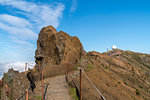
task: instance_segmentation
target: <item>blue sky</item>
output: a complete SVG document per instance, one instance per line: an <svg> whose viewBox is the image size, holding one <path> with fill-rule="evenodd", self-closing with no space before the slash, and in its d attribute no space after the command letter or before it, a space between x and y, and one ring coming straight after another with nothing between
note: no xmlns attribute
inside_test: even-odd
<svg viewBox="0 0 150 100"><path fill-rule="evenodd" d="M94 50L100 52L104 52L108 49L111 49L111 46L115 44L119 49L128 50L145 53L150 53L150 45L149 47L150 39L150 5L149 7L150 1L148 0L0 0L0 63L9 62L34 62L34 54L36 47L36 42L38 34L41 28L48 25L52 25L59 31L61 30L66 32L72 36L78 36L80 39L86 51L90 51Z"/></svg>

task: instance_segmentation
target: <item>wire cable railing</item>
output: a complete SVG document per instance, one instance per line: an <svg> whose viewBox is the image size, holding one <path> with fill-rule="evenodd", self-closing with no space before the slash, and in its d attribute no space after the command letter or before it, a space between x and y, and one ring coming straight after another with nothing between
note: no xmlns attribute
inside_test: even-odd
<svg viewBox="0 0 150 100"><path fill-rule="evenodd" d="M84 70L80 67L77 67L80 72L78 75L79 75L80 81L80 93L79 91L80 95L80 100L82 100L82 73L92 86L97 92L100 96L102 100L106 100L106 99L94 84L86 74ZM72 75L71 71L73 67L71 67L75 65L74 64L70 62L68 64L67 62L66 75L66 81L69 83L71 80L71 75ZM22 100L22 98L26 98L26 100L28 100L28 92L31 88L29 86L27 90L26 88L26 90L21 96L16 99L17 100ZM43 89L43 83L42 81L42 99L44 99L45 100L45 99L47 88L49 84L46 85L45 93L43 93L44 92ZM27 62L25 65L25 76L27 73L26 72L27 70ZM43 75L43 70L42 72L42 77ZM33 65L28 65L28 66L32 66Z"/></svg>
<svg viewBox="0 0 150 100"><path fill-rule="evenodd" d="M80 67L77 67L80 72L79 74L80 82L80 100L82 100L82 72L85 77L89 82L92 86L97 92L100 96L102 100L106 100L106 99L98 89L90 79L86 74L84 70ZM71 78L71 65L73 65L70 61L68 64L67 62L66 75L66 79L68 83L70 82Z"/></svg>
<svg viewBox="0 0 150 100"><path fill-rule="evenodd" d="M28 89L26 89L24 93L15 100L25 100L23 99L28 100L29 98L29 94L28 93L31 88L31 84L29 87L28 85ZM33 63L25 63L25 77L27 77L28 68L29 66L33 68L35 64ZM43 93L43 79L42 82L42 100L45 100L44 94L46 95L46 91L45 93ZM47 88L49 84L47 84L46 86L46 90ZM43 78L43 72L42 74L42 80ZM36 89L39 91L37 88Z"/></svg>
<svg viewBox="0 0 150 100"><path fill-rule="evenodd" d="M82 72L86 78L91 84L95 89L102 98L103 100L107 100L106 99L102 94L97 88L94 84L89 78L83 70L81 68Z"/></svg>

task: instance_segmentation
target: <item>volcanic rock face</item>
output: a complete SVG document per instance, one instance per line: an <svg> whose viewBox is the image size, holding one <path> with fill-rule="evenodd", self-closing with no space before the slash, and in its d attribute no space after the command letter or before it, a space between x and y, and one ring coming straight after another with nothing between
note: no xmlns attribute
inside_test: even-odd
<svg viewBox="0 0 150 100"><path fill-rule="evenodd" d="M82 56L80 62L79 60L79 65L84 65L84 64L81 63L85 63L86 66L84 68L84 70L87 75L104 96L107 100L150 100L150 74L147 73L150 73L150 55L148 54L137 53L129 51L125 51L117 49L115 50L109 51L102 54L94 51L90 52L89 51L85 57ZM83 100L100 100L100 97L95 89L91 86L90 82L88 82L86 78L82 79L83 86L82 84ZM79 91L80 87L80 82L78 76L77 78L73 80L73 84L75 83L78 88Z"/></svg>
<svg viewBox="0 0 150 100"><path fill-rule="evenodd" d="M43 75L44 79L50 77L56 76L66 73L66 64L70 61L73 65L71 66L72 70L72 78L71 83L78 91L80 87L79 72L76 67L82 67L86 74L99 90L107 100L150 100L150 54L145 54L137 53L129 51L125 51L117 49L103 53L99 53L95 51L90 52L86 53L83 49L82 45L80 41L77 37L71 37L66 33L61 31L57 33L56 29L51 26L47 26L42 29L39 34L39 37L37 41L37 49L35 53L36 63L36 67L27 71L30 72L36 77L35 81L39 84L37 80L40 80L41 75L37 69L43 67ZM26 90L30 84L26 77L24 72L20 73L11 69L6 73L5 73L2 80L0 80L0 100L15 100L23 94L24 94ZM85 77L83 73L82 82L82 92L83 100L99 100L101 98L95 89L91 85L89 81ZM31 100L37 100L37 97L30 93L29 98L36 98ZM22 100L26 98L23 96Z"/></svg>
<svg viewBox="0 0 150 100"><path fill-rule="evenodd" d="M12 93L13 88L13 84L14 80L19 73L19 72L12 69L9 69L7 73L4 73L4 75L2 79L0 81L0 100L13 100L9 98L13 97L12 96L13 91Z"/></svg>
<svg viewBox="0 0 150 100"><path fill-rule="evenodd" d="M38 66L37 65L37 69L40 65L41 66L43 67L51 65L57 65L62 64L66 62L76 63L78 59L80 59L81 56L84 51L82 45L80 41L77 37L72 37L70 36L66 33L61 31L59 32L55 31L57 30L51 26L48 26L43 28L42 29L39 34L39 37L37 41L37 49L35 53L36 62Z"/></svg>

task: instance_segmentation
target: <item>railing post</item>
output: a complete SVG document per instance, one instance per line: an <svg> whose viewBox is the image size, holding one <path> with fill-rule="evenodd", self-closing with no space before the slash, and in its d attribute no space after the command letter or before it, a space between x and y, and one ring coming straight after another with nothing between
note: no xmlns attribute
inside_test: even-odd
<svg viewBox="0 0 150 100"><path fill-rule="evenodd" d="M26 100L28 100L28 89L26 89Z"/></svg>
<svg viewBox="0 0 150 100"><path fill-rule="evenodd" d="M100 96L100 100L103 100L103 98L104 97Z"/></svg>
<svg viewBox="0 0 150 100"><path fill-rule="evenodd" d="M27 73L26 74L27 69L27 63L25 63L25 76Z"/></svg>
<svg viewBox="0 0 150 100"><path fill-rule="evenodd" d="M43 94L43 69L41 73L42 75L41 74L42 78L42 100L43 100L44 95Z"/></svg>
<svg viewBox="0 0 150 100"><path fill-rule="evenodd" d="M71 79L71 64L69 64L69 83Z"/></svg>
<svg viewBox="0 0 150 100"><path fill-rule="evenodd" d="M80 68L80 100L82 100L82 70Z"/></svg>
<svg viewBox="0 0 150 100"><path fill-rule="evenodd" d="M68 81L68 69L69 71L68 62L67 64L67 83Z"/></svg>

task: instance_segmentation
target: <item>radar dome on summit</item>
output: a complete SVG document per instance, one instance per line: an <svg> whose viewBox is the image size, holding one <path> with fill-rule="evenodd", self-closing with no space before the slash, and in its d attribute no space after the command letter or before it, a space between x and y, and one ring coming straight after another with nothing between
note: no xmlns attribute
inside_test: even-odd
<svg viewBox="0 0 150 100"><path fill-rule="evenodd" d="M113 50L117 49L117 47L118 46L114 45L112 47Z"/></svg>

